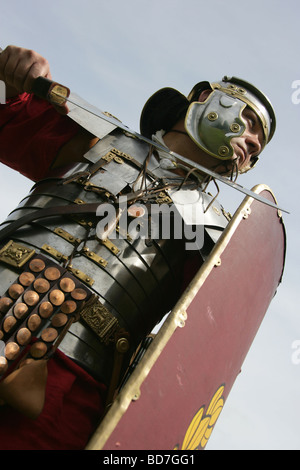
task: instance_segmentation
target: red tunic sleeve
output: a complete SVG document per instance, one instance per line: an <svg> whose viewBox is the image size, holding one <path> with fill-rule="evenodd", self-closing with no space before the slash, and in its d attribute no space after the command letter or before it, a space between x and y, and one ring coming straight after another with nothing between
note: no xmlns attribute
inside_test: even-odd
<svg viewBox="0 0 300 470"><path fill-rule="evenodd" d="M60 148L79 132L80 127L67 116L59 114L49 103L30 94L24 93L17 97L8 99L6 104L0 105L0 162L8 166L34 181L40 180L46 176Z"/></svg>

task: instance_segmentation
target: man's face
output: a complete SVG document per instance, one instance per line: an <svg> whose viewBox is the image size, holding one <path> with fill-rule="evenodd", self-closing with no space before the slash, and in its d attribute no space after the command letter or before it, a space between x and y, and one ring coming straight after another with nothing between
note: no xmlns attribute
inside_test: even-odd
<svg viewBox="0 0 300 470"><path fill-rule="evenodd" d="M246 106L242 112L242 118L245 124L245 130L241 136L233 137L230 142L233 148L234 152L231 158L227 160L222 160L208 153L194 142L188 135L185 130L184 119L177 123L174 127L168 134L164 136L164 140L167 146L172 150L183 155L193 161L202 165L211 170L224 176L229 176L238 170L241 172L251 167L256 161L256 157L260 152L264 144L264 135L262 126L257 115L250 107ZM207 99L212 90L208 89L201 92L198 101L203 102ZM181 134L174 134L174 132L181 132ZM186 134L185 139L183 134Z"/></svg>
<svg viewBox="0 0 300 470"><path fill-rule="evenodd" d="M234 150L234 154L232 159L237 159L236 162L240 171L251 166L251 164L255 163L257 155L259 154L263 146L264 138L263 134L263 130L260 122L256 113L247 106L242 113L242 117L246 124L245 132L239 137L235 137L231 140L231 144Z"/></svg>
<svg viewBox="0 0 300 470"><path fill-rule="evenodd" d="M264 135L261 123L256 113L247 105L242 112L242 118L245 124L245 130L242 135L232 138L230 142L234 151L233 156L228 160L222 160L207 154L208 153L202 151L201 160L204 165L205 166L222 175L230 175L234 169L241 171L248 169L256 162L256 158L262 149L264 142ZM201 92L201 93L198 99L199 102L204 102L213 91L209 89ZM191 159L200 162L195 154Z"/></svg>

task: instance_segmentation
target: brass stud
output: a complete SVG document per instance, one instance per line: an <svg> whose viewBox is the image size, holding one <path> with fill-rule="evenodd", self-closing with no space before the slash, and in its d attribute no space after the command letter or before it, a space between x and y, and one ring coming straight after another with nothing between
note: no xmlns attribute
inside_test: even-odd
<svg viewBox="0 0 300 470"><path fill-rule="evenodd" d="M22 346L25 345L30 341L31 337L31 332L26 328L22 328L17 332L16 339L18 343L18 344Z"/></svg>
<svg viewBox="0 0 300 470"><path fill-rule="evenodd" d="M39 313L41 317L45 319L50 317L53 311L53 307L51 303L47 301L43 301L39 307Z"/></svg>
<svg viewBox="0 0 300 470"><path fill-rule="evenodd" d="M13 328L17 321L15 317L11 315L4 319L2 329L3 327L4 332L8 332Z"/></svg>
<svg viewBox="0 0 300 470"><path fill-rule="evenodd" d="M47 348L46 344L40 341L33 344L30 349L30 353L34 358L38 359L42 357L46 354L47 350Z"/></svg>
<svg viewBox="0 0 300 470"><path fill-rule="evenodd" d="M6 371L8 367L8 363L6 358L4 356L0 356L0 374L3 375Z"/></svg>
<svg viewBox="0 0 300 470"><path fill-rule="evenodd" d="M10 342L6 344L4 352L7 360L14 360L17 356L20 350L20 348L18 344L14 342Z"/></svg>
<svg viewBox="0 0 300 470"><path fill-rule="evenodd" d="M230 130L235 133L236 133L240 131L241 127L239 124L235 123L233 123L232 125L231 123Z"/></svg>
<svg viewBox="0 0 300 470"><path fill-rule="evenodd" d="M67 323L68 319L67 315L66 315L63 313L57 313L59 314L55 314L51 320L52 327L59 328L63 326Z"/></svg>
<svg viewBox="0 0 300 470"><path fill-rule="evenodd" d="M145 209L141 207L134 205L133 205L128 208L128 212L127 210L129 216L134 218L143 217L145 214Z"/></svg>
<svg viewBox="0 0 300 470"><path fill-rule="evenodd" d="M28 311L28 309L27 305L22 302L20 302L14 306L14 316L19 320L25 316Z"/></svg>
<svg viewBox="0 0 300 470"><path fill-rule="evenodd" d="M66 300L61 306L61 311L66 314L69 314L75 312L77 305L75 301L71 300Z"/></svg>
<svg viewBox="0 0 300 470"><path fill-rule="evenodd" d="M30 269L34 272L40 272L45 268L45 264L43 260L36 258L32 260L29 265Z"/></svg>
<svg viewBox="0 0 300 470"><path fill-rule="evenodd" d="M27 327L28 325L29 330L33 332L34 331L39 327L41 323L41 319L39 315L37 314L32 314L29 318L27 322Z"/></svg>
<svg viewBox="0 0 300 470"><path fill-rule="evenodd" d="M57 338L58 334L57 330L53 328L49 327L42 331L41 336L42 339L46 342L51 342L55 340Z"/></svg>
<svg viewBox="0 0 300 470"><path fill-rule="evenodd" d="M57 280L60 276L61 274L58 268L52 267L45 269L45 271L44 276L50 281Z"/></svg>
<svg viewBox="0 0 300 470"><path fill-rule="evenodd" d="M9 310L13 303L13 300L8 297L4 297L0 299L0 311L1 313L5 313Z"/></svg>
<svg viewBox="0 0 300 470"><path fill-rule="evenodd" d="M50 292L49 297L50 300L53 305L57 306L61 305L64 301L65 297L64 293L60 290L59 289L55 289Z"/></svg>
<svg viewBox="0 0 300 470"><path fill-rule="evenodd" d="M76 288L75 290L71 292L71 297L76 300L83 300L87 297L87 293L84 289L80 288Z"/></svg>
<svg viewBox="0 0 300 470"><path fill-rule="evenodd" d="M117 351L120 353L124 354L128 351L129 347L129 343L127 339L128 338L121 338L119 339L118 340L116 346Z"/></svg>
<svg viewBox="0 0 300 470"><path fill-rule="evenodd" d="M214 121L218 119L218 114L215 112L210 112L207 116L208 120L210 121Z"/></svg>
<svg viewBox="0 0 300 470"><path fill-rule="evenodd" d="M19 281L23 286L27 287L34 281L35 277L32 273L28 272L24 272L20 275L19 280Z"/></svg>
<svg viewBox="0 0 300 470"><path fill-rule="evenodd" d="M43 293L47 292L50 288L50 284L49 281L46 280L48 279L40 278L36 280L33 285L35 289L38 293Z"/></svg>
<svg viewBox="0 0 300 470"><path fill-rule="evenodd" d="M75 284L73 280L67 277L65 277L61 279L60 284L59 284L61 289L65 292L70 292L74 290L75 286Z"/></svg>
<svg viewBox="0 0 300 470"><path fill-rule="evenodd" d="M221 146L218 151L219 155L223 157L227 156L229 153L229 148L226 146Z"/></svg>
<svg viewBox="0 0 300 470"><path fill-rule="evenodd" d="M25 293L23 297L25 303L29 306L33 306L37 304L39 300L39 295L34 291L30 290L26 292Z"/></svg>
<svg viewBox="0 0 300 470"><path fill-rule="evenodd" d="M11 298L13 298L15 301L24 291L24 287L22 285L18 284L14 284L12 285L11 285L8 291L9 294Z"/></svg>

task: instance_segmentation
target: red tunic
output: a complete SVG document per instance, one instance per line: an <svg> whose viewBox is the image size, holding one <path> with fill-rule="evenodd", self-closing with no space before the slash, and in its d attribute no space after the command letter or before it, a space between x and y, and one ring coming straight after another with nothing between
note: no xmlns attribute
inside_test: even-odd
<svg viewBox="0 0 300 470"><path fill-rule="evenodd" d="M6 165L19 172L33 181L38 181L47 176L51 165L61 147L77 134L80 128L76 123L66 116L60 114L47 102L27 93L24 93L15 98L8 99L6 104L0 105L0 161Z"/></svg>
<svg viewBox="0 0 300 470"><path fill-rule="evenodd" d="M54 357L48 362L48 375L45 406L41 415L35 421L27 418L5 405L0 407L0 450L70 450L83 449L100 418L103 413L103 396L105 387L95 381L72 361L58 351ZM79 126L66 116L60 115L50 104L31 95L25 93L15 98L9 99L5 105L0 105L0 161L34 181L40 180L46 176L52 163L61 147L77 134Z"/></svg>

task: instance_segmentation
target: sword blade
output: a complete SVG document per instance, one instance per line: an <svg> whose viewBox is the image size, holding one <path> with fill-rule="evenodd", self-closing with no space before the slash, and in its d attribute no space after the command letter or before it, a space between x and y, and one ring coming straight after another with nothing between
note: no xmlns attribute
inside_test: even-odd
<svg viewBox="0 0 300 470"><path fill-rule="evenodd" d="M275 203L246 188L203 166L196 162L192 162L187 158L177 153L170 150L159 143L155 142L148 138L129 128L115 118L106 114L100 110L89 109L81 105L77 100L72 97L72 93L71 92L68 98L64 97L66 101L80 108L86 112L92 114L98 118L103 120L125 131L132 136L145 142L153 146L157 149L169 154L170 156L179 161L186 164L192 168L195 168L209 176L252 198L271 207L286 213L289 214L287 210L281 208Z"/></svg>
<svg viewBox="0 0 300 470"><path fill-rule="evenodd" d="M33 86L33 92L39 96L52 102L51 97L55 96L64 102L68 102L80 108L84 111L93 115L125 131L131 135L153 146L158 149L167 153L179 161L186 164L192 168L197 168L198 170L230 187L271 207L286 213L289 214L287 210L281 208L276 204L248 189L210 170L196 162L192 162L188 159L181 155L172 151L158 143L151 140L124 125L118 120L97 109L97 112L95 109L91 110L81 105L75 100L71 98L72 95L67 87L59 85L60 88L49 89L49 85L46 85L46 90L40 89L40 85L46 82L54 84L56 83L39 76L35 81L36 91ZM59 92L61 88L67 90L67 96ZM0 48L0 53L4 51Z"/></svg>

